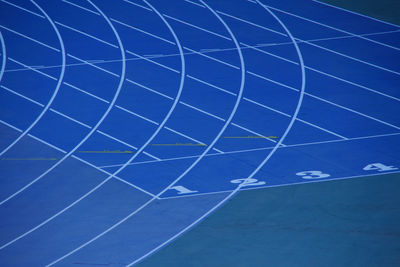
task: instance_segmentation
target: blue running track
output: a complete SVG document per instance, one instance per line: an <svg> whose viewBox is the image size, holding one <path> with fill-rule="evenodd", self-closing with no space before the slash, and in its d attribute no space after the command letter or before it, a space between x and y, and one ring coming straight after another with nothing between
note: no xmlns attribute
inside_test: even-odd
<svg viewBox="0 0 400 267"><path fill-rule="evenodd" d="M400 171L400 26L384 22L330 6L314 0L129 0L0 0L0 266L131 266L141 261L191 228L241 190L360 177Z"/></svg>

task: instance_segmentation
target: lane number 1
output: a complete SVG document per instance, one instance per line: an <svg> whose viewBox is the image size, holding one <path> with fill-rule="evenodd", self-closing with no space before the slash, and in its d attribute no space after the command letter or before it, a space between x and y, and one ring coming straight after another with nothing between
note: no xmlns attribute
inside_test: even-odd
<svg viewBox="0 0 400 267"><path fill-rule="evenodd" d="M178 195L180 195L194 193L199 192L195 190L191 190L183 186L179 186L179 185L177 186L173 186L168 189L172 189L176 190Z"/></svg>

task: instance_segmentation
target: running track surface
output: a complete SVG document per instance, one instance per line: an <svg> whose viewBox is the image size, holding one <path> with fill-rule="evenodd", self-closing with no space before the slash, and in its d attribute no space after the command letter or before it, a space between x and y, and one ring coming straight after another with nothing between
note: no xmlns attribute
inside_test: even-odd
<svg viewBox="0 0 400 267"><path fill-rule="evenodd" d="M129 266L139 262L188 230L241 190L359 177L400 171L400 135L400 27L310 0L291 1L287 0L252 1L246 0L225 1L179 0L170 1L106 0L14 1L0 0L1 65L0 72L0 182L0 266L73 266L86 265Z"/></svg>

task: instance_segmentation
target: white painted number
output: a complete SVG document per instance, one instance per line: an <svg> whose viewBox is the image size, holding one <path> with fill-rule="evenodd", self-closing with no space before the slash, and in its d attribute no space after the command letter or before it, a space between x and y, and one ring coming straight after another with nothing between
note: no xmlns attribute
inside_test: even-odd
<svg viewBox="0 0 400 267"><path fill-rule="evenodd" d="M246 179L247 178L243 178L239 179L236 179L229 181L234 184L239 184L244 187L245 186L259 186L264 185L267 183L263 181L259 181L256 179L252 178Z"/></svg>
<svg viewBox="0 0 400 267"><path fill-rule="evenodd" d="M301 176L302 176L303 179L318 179L330 177L330 175L328 174L323 173L320 171L304 171L296 173L296 175Z"/></svg>
<svg viewBox="0 0 400 267"><path fill-rule="evenodd" d="M172 189L176 190L178 195L187 194L199 192L197 191L190 190L183 186L174 186L169 188Z"/></svg>
<svg viewBox="0 0 400 267"><path fill-rule="evenodd" d="M375 170L381 172L388 171L397 170L399 169L393 166L388 166L381 163L371 163L373 164L369 164L363 168L363 170L368 171L373 171Z"/></svg>

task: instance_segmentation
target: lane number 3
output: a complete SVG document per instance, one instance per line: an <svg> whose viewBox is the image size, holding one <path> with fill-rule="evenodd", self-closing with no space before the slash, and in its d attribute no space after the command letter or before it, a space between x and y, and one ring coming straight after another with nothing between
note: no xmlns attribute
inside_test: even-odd
<svg viewBox="0 0 400 267"><path fill-rule="evenodd" d="M320 179L330 177L330 175L322 172L320 171L304 171L296 173L297 176L301 176L301 178L306 179Z"/></svg>

